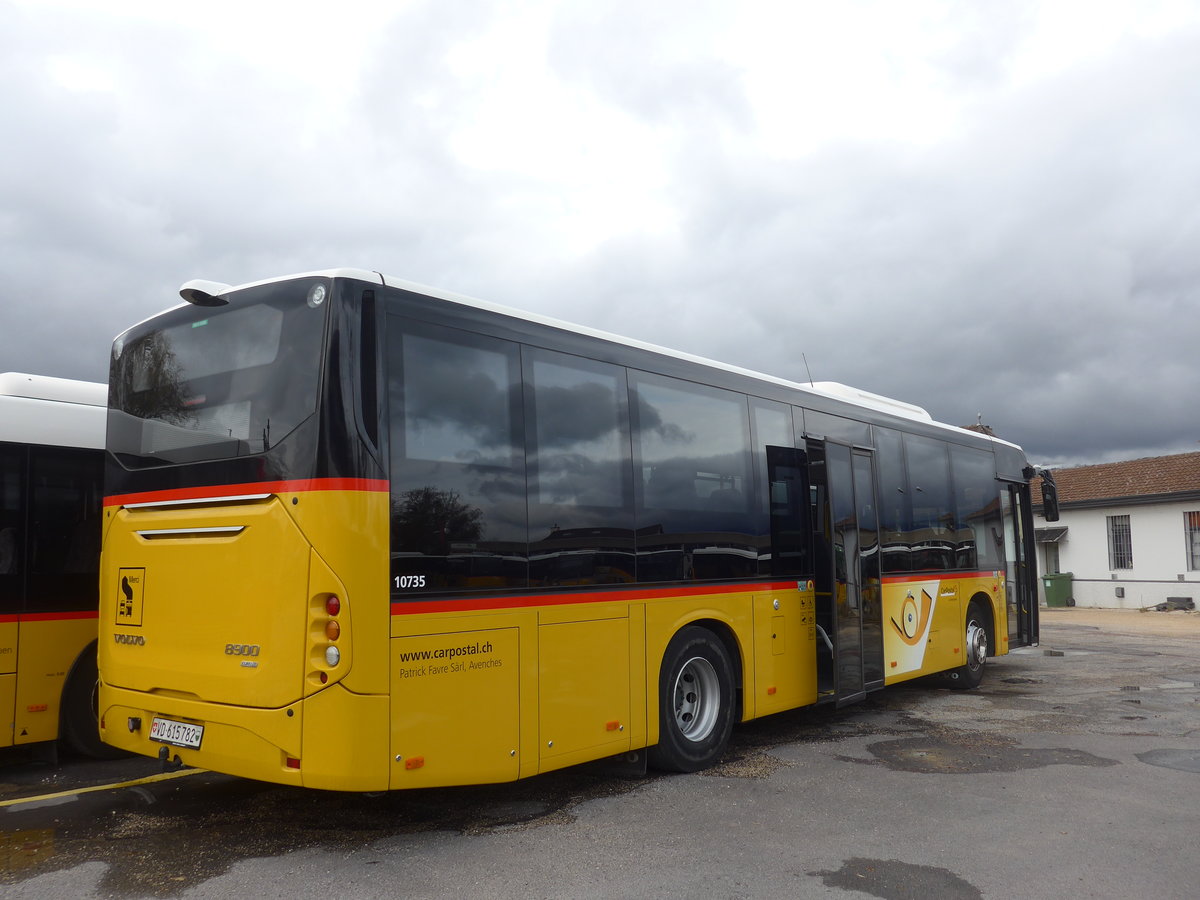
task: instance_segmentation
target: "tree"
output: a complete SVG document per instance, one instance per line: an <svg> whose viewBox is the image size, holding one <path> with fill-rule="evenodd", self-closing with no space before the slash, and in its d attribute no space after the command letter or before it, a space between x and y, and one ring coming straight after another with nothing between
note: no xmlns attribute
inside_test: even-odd
<svg viewBox="0 0 1200 900"><path fill-rule="evenodd" d="M393 503L393 551L418 553L429 556L446 556L453 543L477 543L484 537L483 511L463 502L454 490L441 490L432 486L425 486L402 493Z"/></svg>
<svg viewBox="0 0 1200 900"><path fill-rule="evenodd" d="M160 332L156 332L126 348L117 359L116 373L110 385L110 406L142 419L155 419L178 425L186 424L191 417L186 406L190 395L179 363L167 337Z"/></svg>

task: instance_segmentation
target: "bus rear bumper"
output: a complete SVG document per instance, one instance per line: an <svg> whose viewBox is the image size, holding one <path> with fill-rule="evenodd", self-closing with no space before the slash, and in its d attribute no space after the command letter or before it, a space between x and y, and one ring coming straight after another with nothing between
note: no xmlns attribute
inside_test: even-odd
<svg viewBox="0 0 1200 900"><path fill-rule="evenodd" d="M361 716L360 721L387 720L387 697L354 695L336 687L280 709L253 709L179 698L165 698L102 684L100 694L100 734L105 743L133 753L188 766L267 782L332 790L363 791L387 790L386 736L380 747L344 726ZM371 765L363 757L367 752L378 761ZM163 739L151 737L156 730Z"/></svg>

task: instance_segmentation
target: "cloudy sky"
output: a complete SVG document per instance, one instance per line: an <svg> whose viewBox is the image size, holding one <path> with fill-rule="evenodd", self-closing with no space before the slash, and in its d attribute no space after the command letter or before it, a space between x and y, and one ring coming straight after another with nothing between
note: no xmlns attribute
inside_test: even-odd
<svg viewBox="0 0 1200 900"><path fill-rule="evenodd" d="M404 0L307 4L222 0L186 5L152 0L0 0L0 369L104 381L111 336L178 300L177 286L194 276L230 283L334 266L355 266L546 314L801 381L833 379L921 405L944 422L987 423L1043 464L1093 462L1200 449L1200 3L1165 0L982 3L647 0Z"/></svg>

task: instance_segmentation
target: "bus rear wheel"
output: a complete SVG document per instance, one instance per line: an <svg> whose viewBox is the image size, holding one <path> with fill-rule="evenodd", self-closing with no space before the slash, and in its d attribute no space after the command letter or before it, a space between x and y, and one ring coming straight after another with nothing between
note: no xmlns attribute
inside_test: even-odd
<svg viewBox="0 0 1200 900"><path fill-rule="evenodd" d="M678 632L668 645L660 672L659 714L659 743L648 751L650 765L663 770L681 772L695 772L711 766L724 752L732 730L734 689L733 668L729 654L723 643L711 632L699 626L688 626Z"/></svg>
<svg viewBox="0 0 1200 900"><path fill-rule="evenodd" d="M965 637L964 652L965 664L949 673L949 684L951 688L962 690L973 689L982 682L988 651L988 634L982 607L976 602L972 602L968 608L965 625Z"/></svg>
<svg viewBox="0 0 1200 900"><path fill-rule="evenodd" d="M123 751L103 743L99 736L98 707L98 675L96 646L93 644L83 651L73 667L64 688L61 707L60 734L70 748L79 754L98 759L113 759L126 755Z"/></svg>

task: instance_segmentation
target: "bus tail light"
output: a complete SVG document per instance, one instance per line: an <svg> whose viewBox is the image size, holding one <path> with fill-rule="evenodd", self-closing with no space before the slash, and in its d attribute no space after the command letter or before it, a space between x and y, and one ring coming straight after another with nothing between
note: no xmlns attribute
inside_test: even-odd
<svg viewBox="0 0 1200 900"><path fill-rule="evenodd" d="M337 595L331 595L326 599L325 606L329 618L325 624L324 631L325 637L331 642L325 649L324 654L326 663L331 667L336 668L341 660L341 653L339 649L333 642L337 641L341 633L341 625L337 618L341 610L341 602Z"/></svg>
<svg viewBox="0 0 1200 900"><path fill-rule="evenodd" d="M346 612L345 604L338 593L316 593L310 600L309 651L310 666L307 679L311 689L317 689L340 679L349 665L349 637L342 619Z"/></svg>

